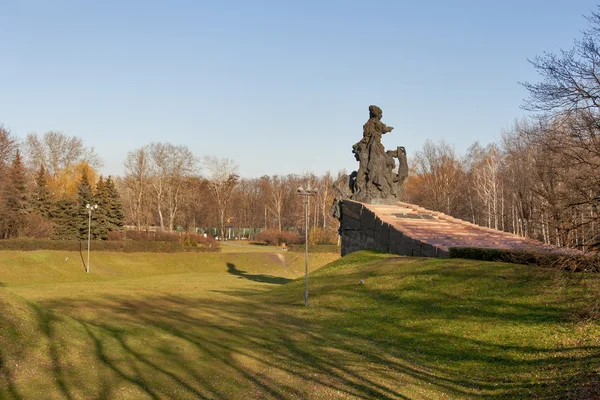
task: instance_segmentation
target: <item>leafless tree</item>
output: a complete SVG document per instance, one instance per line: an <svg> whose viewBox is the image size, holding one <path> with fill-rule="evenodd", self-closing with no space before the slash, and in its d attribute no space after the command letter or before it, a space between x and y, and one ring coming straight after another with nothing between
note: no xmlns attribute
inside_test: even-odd
<svg viewBox="0 0 600 400"><path fill-rule="evenodd" d="M149 158L149 167L151 171L152 178L150 180L156 202L157 212L161 229L165 230L165 217L167 222L166 226L169 230L173 230L175 219L179 210L179 207L183 192L183 188L188 178L197 173L198 167L196 158L186 145L174 145L170 143L152 143L148 146L147 151Z"/></svg>
<svg viewBox="0 0 600 400"><path fill-rule="evenodd" d="M18 146L17 140L11 135L10 131L1 124L0 125L0 166L5 166L9 165L15 156Z"/></svg>
<svg viewBox="0 0 600 400"><path fill-rule="evenodd" d="M482 216L485 221L487 226L497 229L502 225L503 217L503 203L502 183L500 179L501 154L500 150L496 144L492 143L483 148L476 141L469 149L467 157L467 163L468 175L470 179L470 192L474 192L476 199L470 199L471 212L474 216L475 211L472 205L474 203L481 205L481 209L477 211Z"/></svg>
<svg viewBox="0 0 600 400"><path fill-rule="evenodd" d="M421 150L416 151L412 163L411 161L413 173L406 186L406 193L410 201L416 201L425 207L452 215L460 215L464 205L461 201L462 186L464 178L464 170L461 162L450 145L443 141L436 143L428 140Z"/></svg>
<svg viewBox="0 0 600 400"><path fill-rule="evenodd" d="M95 152L93 148L87 148L84 144L82 139L78 137L70 137L61 132L49 131L40 138L36 133L28 134L26 139L25 146L29 167L35 170L39 170L40 166L43 165L48 174L55 177L63 170L71 169L78 164L86 163L91 167L95 169L100 168L103 164L100 158Z"/></svg>
<svg viewBox="0 0 600 400"><path fill-rule="evenodd" d="M124 185L130 193L127 195L123 196L126 201L131 219L134 223L139 231L142 229L143 222L148 211L148 203L150 171L150 162L147 148L143 147L136 150L128 152L127 156L124 163L125 171Z"/></svg>
<svg viewBox="0 0 600 400"><path fill-rule="evenodd" d="M529 92L529 97L523 105L526 110L556 113L569 116L580 111L588 111L597 114L600 109L600 79L598 73L600 66L600 46L598 40L600 36L600 13L595 12L588 18L589 28L583 32L583 37L575 41L573 49L561 50L560 54L548 53L534 58L530 62L542 78L541 82L530 83L526 82L522 84Z"/></svg>
<svg viewBox="0 0 600 400"><path fill-rule="evenodd" d="M221 159L211 156L205 156L203 165L208 173L207 179L208 187L216 205L219 222L220 236L224 238L225 224L225 215L239 181L238 166L231 159Z"/></svg>

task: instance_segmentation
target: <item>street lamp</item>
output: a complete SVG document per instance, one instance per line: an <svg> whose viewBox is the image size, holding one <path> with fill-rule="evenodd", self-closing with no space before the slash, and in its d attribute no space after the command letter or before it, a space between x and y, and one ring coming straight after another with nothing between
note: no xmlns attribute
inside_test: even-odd
<svg viewBox="0 0 600 400"><path fill-rule="evenodd" d="M92 210L96 210L99 206L97 204L89 205L91 204L86 204L86 208L88 211L88 243L87 258L86 273L89 273L90 265L90 253L91 233L91 218Z"/></svg>
<svg viewBox="0 0 600 400"><path fill-rule="evenodd" d="M309 213L309 200L310 196L315 196L317 192L317 189L312 189L309 183L306 189L302 187L297 187L297 195L305 197L303 202L305 214L305 306L308 306L308 242L308 235Z"/></svg>

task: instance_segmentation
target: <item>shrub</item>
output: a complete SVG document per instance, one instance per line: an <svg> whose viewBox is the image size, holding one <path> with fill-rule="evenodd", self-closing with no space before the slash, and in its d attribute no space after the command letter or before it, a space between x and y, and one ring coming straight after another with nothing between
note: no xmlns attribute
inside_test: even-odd
<svg viewBox="0 0 600 400"><path fill-rule="evenodd" d="M156 231L152 240L156 241L173 242L178 242L180 241L180 237L177 233L171 232L160 231Z"/></svg>
<svg viewBox="0 0 600 400"><path fill-rule="evenodd" d="M91 245L92 249L96 251L135 252L169 253L189 251L198 252L217 252L221 250L217 247L184 247L181 242L143 241L126 240L120 241L108 241L94 240ZM0 250L20 250L24 251L43 250L80 251L85 251L87 247L86 241L70 240L50 240L24 239L14 239L0 240Z"/></svg>
<svg viewBox="0 0 600 400"><path fill-rule="evenodd" d="M191 247L206 247L210 248L219 246L218 242L212 236L208 236L204 237L204 235L197 234L191 233L187 233L182 236L183 240L184 246Z"/></svg>
<svg viewBox="0 0 600 400"><path fill-rule="evenodd" d="M140 241L145 240L143 241L149 240L149 237L148 232L144 231L129 230L125 232L125 238L131 240L138 241Z"/></svg>
<svg viewBox="0 0 600 400"><path fill-rule="evenodd" d="M154 241L175 242L179 242L180 238L178 234L174 233L161 231L152 232L129 230L131 231L126 231L125 237L130 240L141 241Z"/></svg>
<svg viewBox="0 0 600 400"><path fill-rule="evenodd" d="M592 255L571 253L567 250L549 251L513 250L497 249L460 247L449 248L449 256L452 258L460 258L487 261L496 261L539 266L571 271L592 271L596 272L600 271L600 258L596 255Z"/></svg>
<svg viewBox="0 0 600 400"><path fill-rule="evenodd" d="M299 243L300 240L297 234L293 232L284 231L280 231L275 229L269 229L261 232L256 235L256 241L260 242L264 242L272 246L279 246L284 243L288 244Z"/></svg>
<svg viewBox="0 0 600 400"><path fill-rule="evenodd" d="M339 246L330 244L324 245L309 245L309 253L340 253L341 250ZM294 244L289 246L288 245L288 250L294 252L298 252L302 253L305 252L305 244Z"/></svg>
<svg viewBox="0 0 600 400"><path fill-rule="evenodd" d="M36 213L28 213L25 218L23 225L19 230L19 236L23 236L29 238L44 239L48 239L53 236L54 230L54 226L52 222L47 218L43 217Z"/></svg>
<svg viewBox="0 0 600 400"><path fill-rule="evenodd" d="M337 232L326 231L321 227L313 227L310 231L308 240L310 245L321 245L336 244L338 235Z"/></svg>
<svg viewBox="0 0 600 400"><path fill-rule="evenodd" d="M124 239L124 235L122 232L116 231L111 231L109 232L108 233L107 240L112 241L121 241Z"/></svg>

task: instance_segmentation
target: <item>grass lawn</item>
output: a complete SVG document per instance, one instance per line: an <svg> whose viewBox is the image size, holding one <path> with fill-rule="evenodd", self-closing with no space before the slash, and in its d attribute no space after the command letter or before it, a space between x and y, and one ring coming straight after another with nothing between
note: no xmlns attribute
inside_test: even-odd
<svg viewBox="0 0 600 400"><path fill-rule="evenodd" d="M566 284L552 271L508 264L454 260L406 258L369 252L355 253L341 259L332 253L311 255L311 306L303 307L304 255L290 252L241 252L243 248L219 254L146 254L92 253L91 274L85 274L79 253L0 251L0 399L131 399L348 398L408 398L413 399L492 398L598 398L600 394L600 324L582 318L591 297L600 287L596 275Z"/></svg>

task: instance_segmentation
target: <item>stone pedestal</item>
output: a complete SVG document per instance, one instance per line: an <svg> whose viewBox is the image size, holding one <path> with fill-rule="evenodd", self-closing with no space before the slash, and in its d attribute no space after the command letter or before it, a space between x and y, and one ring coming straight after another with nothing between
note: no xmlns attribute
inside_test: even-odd
<svg viewBox="0 0 600 400"><path fill-rule="evenodd" d="M358 250L368 249L408 256L439 257L448 257L450 247L496 248L501 249L551 251L555 248L536 241L493 229L483 227L408 203L398 202L394 205L381 205L360 203L352 200L343 200L341 204L340 228L342 239L342 256Z"/></svg>

